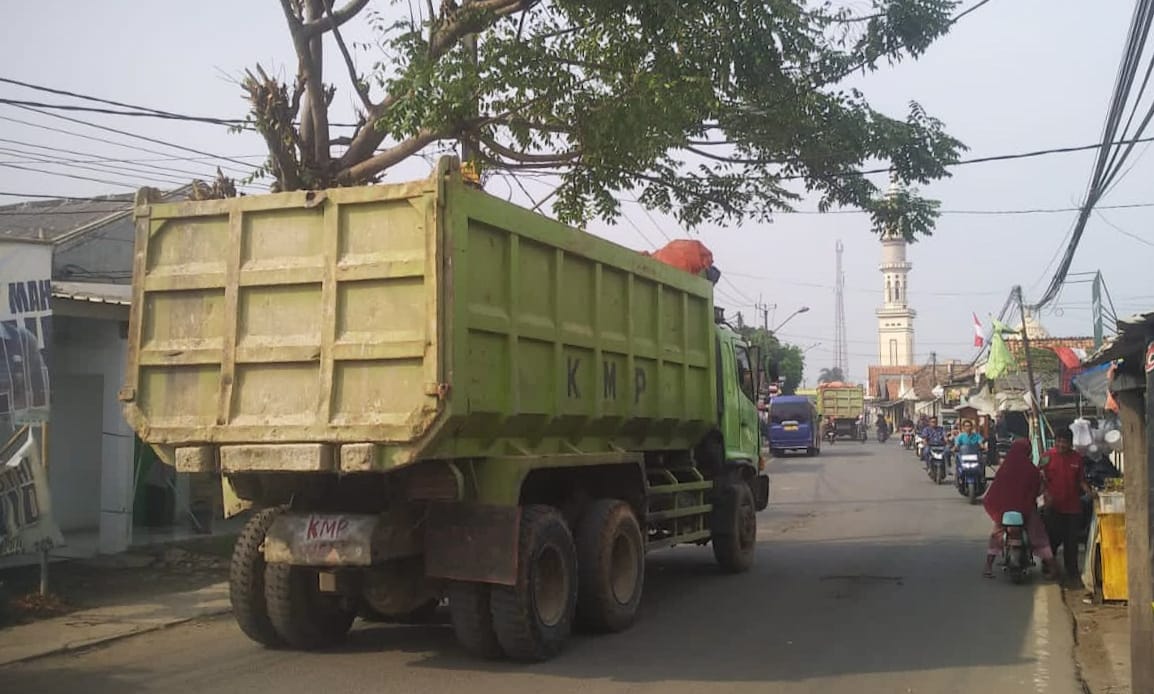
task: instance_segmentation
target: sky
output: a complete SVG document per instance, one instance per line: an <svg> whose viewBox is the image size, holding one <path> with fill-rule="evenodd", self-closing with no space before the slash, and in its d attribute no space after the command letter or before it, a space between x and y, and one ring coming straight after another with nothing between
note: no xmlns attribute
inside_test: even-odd
<svg viewBox="0 0 1154 694"><path fill-rule="evenodd" d="M1133 7L1129 1L993 0L963 19L921 58L851 79L879 110L902 117L910 101L918 101L977 157L1094 143L1099 139ZM242 117L246 109L237 81L244 68L257 64L291 75L295 59L277 0L202 0L198 3L41 0L7 6L0 50L0 76L177 112L218 117ZM941 201L944 212L933 235L911 246L910 303L916 311L916 362L973 358L971 313L985 322L1000 310L1014 284L1024 286L1027 301L1041 296L1076 213L981 215L959 212L1074 207L1080 202L1090 176L1093 151L1022 160L954 167L953 176L922 190ZM850 379L864 380L868 364L877 363L876 309L881 303L880 245L863 214L778 214L772 223L697 229L723 274L717 302L752 319L754 302L777 305L770 322L776 325L801 306L810 307L778 331L782 338L806 348L808 381L834 362L835 243L844 242L845 302ZM1154 309L1154 287L1147 274L1154 260L1154 208L1104 210L1092 217L1070 271L1102 272L1120 315ZM0 162L69 171L26 161L29 143L107 157L200 156L0 104ZM217 126L74 113L77 118L242 161L259 162L264 146L255 134L232 134ZM0 163L0 192L51 195L87 195L130 192L142 183L171 184L191 171L210 177L213 166L206 161L167 162L173 178L147 182L131 174L114 176L75 169L70 172L116 182L120 185L42 174ZM639 250L688 234L672 220L627 202L617 225L594 223L588 231ZM1090 285L1070 285L1039 318L1053 335L1091 335ZM1132 169L1099 205L1154 203L1154 159L1139 145ZM333 53L328 76L341 87L334 103L334 119L351 118L352 97ZM390 172L388 181L423 177L429 165L417 159ZM0 84L0 97L57 102L61 99ZM129 149L35 126L53 127L155 150L160 154ZM520 189L498 179L489 184L490 192L525 203ZM350 42L369 37L365 25L353 23L345 31ZM541 197L547 190L529 181L528 193ZM67 156L40 149L41 156ZM798 209L814 210L813 200Z"/></svg>

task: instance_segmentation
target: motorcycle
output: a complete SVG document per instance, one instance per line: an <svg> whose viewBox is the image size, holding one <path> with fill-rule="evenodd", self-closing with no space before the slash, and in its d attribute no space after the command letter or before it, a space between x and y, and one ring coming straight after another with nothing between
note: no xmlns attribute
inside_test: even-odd
<svg viewBox="0 0 1154 694"><path fill-rule="evenodd" d="M942 444L929 445L929 463L928 470L930 478L937 484L943 483L947 477L947 469L949 454L948 446Z"/></svg>
<svg viewBox="0 0 1154 694"><path fill-rule="evenodd" d="M1008 511L1003 514L1002 523L1003 530L1002 555L1001 560L1004 571L1009 574L1012 582L1018 584L1024 582L1034 564L1033 555L1027 531L1025 527L1022 513L1015 511Z"/></svg>
<svg viewBox="0 0 1154 694"><path fill-rule="evenodd" d="M832 427L827 427L825 431L825 438L828 443L832 445L836 442L837 434L836 429Z"/></svg>
<svg viewBox="0 0 1154 694"><path fill-rule="evenodd" d="M960 494L969 498L971 504L976 504L981 496L985 493L986 485L985 465L983 459L983 454L979 446L971 444L967 444L959 447L955 454L957 462L955 477L955 485Z"/></svg>
<svg viewBox="0 0 1154 694"><path fill-rule="evenodd" d="M914 443L914 433L912 428L908 427L901 427L901 443L904 448L908 450L912 450Z"/></svg>
<svg viewBox="0 0 1154 694"><path fill-rule="evenodd" d="M889 435L887 430L883 428L878 428L876 431L876 438L878 443L884 444L887 440Z"/></svg>

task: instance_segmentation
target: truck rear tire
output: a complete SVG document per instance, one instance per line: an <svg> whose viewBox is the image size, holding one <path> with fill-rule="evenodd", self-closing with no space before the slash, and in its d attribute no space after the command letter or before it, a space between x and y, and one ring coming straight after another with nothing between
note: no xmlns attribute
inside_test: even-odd
<svg viewBox="0 0 1154 694"><path fill-rule="evenodd" d="M558 654L571 633L578 593L578 576L576 551L572 537L560 513L552 507L540 505L523 507L520 525L516 584L509 586L496 585L491 588L491 608L495 633L503 651L513 659L529 661L544 661Z"/></svg>
<svg viewBox="0 0 1154 694"><path fill-rule="evenodd" d="M279 563L266 565L265 576L265 593L270 620L280 638L290 647L302 650L317 650L332 646L344 640L356 615L356 611L343 605L341 596L320 593L317 570L308 567Z"/></svg>
<svg viewBox="0 0 1154 694"><path fill-rule="evenodd" d="M490 597L490 584L456 581L449 584L447 591L451 621L457 640L466 651L475 656L487 659L497 659L503 657L504 653L494 631Z"/></svg>
<svg viewBox="0 0 1154 694"><path fill-rule="evenodd" d="M738 573L747 571L752 567L756 543L756 515L753 495L747 483L740 479L729 483L720 490L714 506L712 525L713 534L712 543L715 559L724 570L731 573Z"/></svg>
<svg viewBox="0 0 1154 694"><path fill-rule="evenodd" d="M262 547L268 529L284 509L276 507L259 510L251 517L238 537L234 546L229 569L229 594L233 615L242 632L252 640L266 647L284 646L284 642L277 633L270 620L267 609L265 594L265 563Z"/></svg>
<svg viewBox="0 0 1154 694"><path fill-rule="evenodd" d="M576 618L579 625L589 630L605 632L620 632L631 626L636 617L643 590L645 562L645 547L640 528L632 509L626 502L613 499L600 499L587 508L577 525L576 540L578 574L578 594Z"/></svg>

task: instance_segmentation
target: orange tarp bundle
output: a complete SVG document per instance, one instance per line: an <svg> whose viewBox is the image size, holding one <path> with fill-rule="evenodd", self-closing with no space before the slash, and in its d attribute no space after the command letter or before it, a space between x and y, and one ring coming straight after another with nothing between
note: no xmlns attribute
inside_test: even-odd
<svg viewBox="0 0 1154 694"><path fill-rule="evenodd" d="M649 255L657 260L695 275L699 274L713 265L713 256L710 250L702 243L696 240L674 240L652 254L643 251L643 255Z"/></svg>

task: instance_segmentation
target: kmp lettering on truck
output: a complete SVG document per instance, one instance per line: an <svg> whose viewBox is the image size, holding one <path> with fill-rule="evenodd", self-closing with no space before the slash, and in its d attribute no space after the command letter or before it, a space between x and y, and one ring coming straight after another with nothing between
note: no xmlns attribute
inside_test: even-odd
<svg viewBox="0 0 1154 694"><path fill-rule="evenodd" d="M617 400L617 363L606 360L602 366L603 390L603 398L610 400ZM567 357L567 394L569 398L580 399L581 395L578 380L581 358ZM647 388L647 376L645 370L641 367L635 367L634 372L634 404L639 404L642 396Z"/></svg>
<svg viewBox="0 0 1154 694"><path fill-rule="evenodd" d="M342 517L311 516L308 522L306 530L306 541L333 541L341 538L349 526L349 519Z"/></svg>
<svg viewBox="0 0 1154 694"><path fill-rule="evenodd" d="M581 397L577 381L577 373L581 362L581 358L567 357L567 389L568 397L578 399Z"/></svg>

